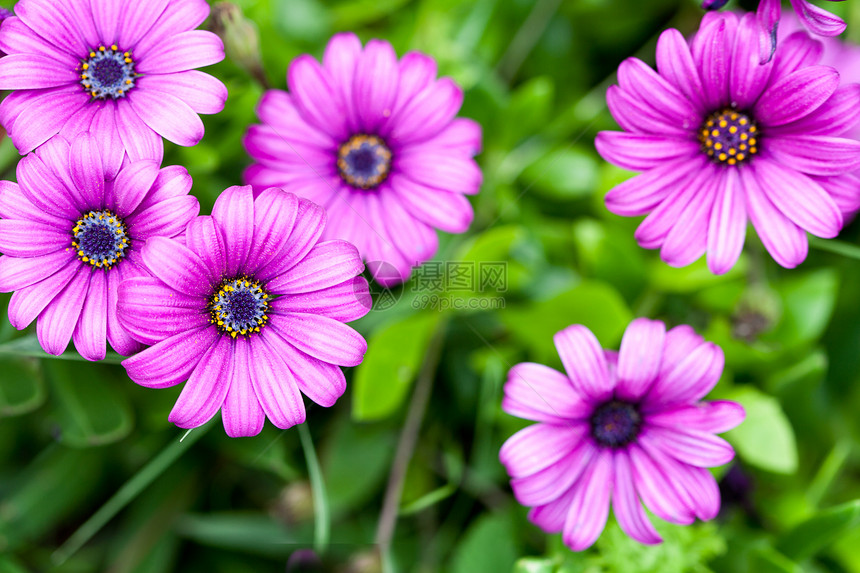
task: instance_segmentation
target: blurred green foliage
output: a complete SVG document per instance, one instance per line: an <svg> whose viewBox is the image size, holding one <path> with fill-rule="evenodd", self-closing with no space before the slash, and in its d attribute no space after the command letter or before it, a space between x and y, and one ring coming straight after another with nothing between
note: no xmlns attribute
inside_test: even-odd
<svg viewBox="0 0 860 573"><path fill-rule="evenodd" d="M796 271L778 268L751 233L741 262L727 275L713 277L702 262L674 270L634 243L635 220L611 216L602 205L604 193L631 175L601 162L591 145L596 131L615 128L602 97L620 60L633 54L651 62L658 33L669 25L691 33L701 16L695 0L241 0L235 2L258 30L264 74L271 87L283 89L288 62L304 51L319 57L330 34L343 30L391 41L400 54L415 48L435 56L442 74L453 76L467 92L462 113L483 124L485 186L473 200L477 219L465 236L443 236L435 262L506 262L505 283L434 294L484 302L473 308L433 308L418 290L418 279L375 298L388 300L355 325L371 342L365 363L350 373L347 394L330 410L309 405L308 422L319 458L332 527L325 560L337 571L378 571L374 540L388 476L417 375L424 369L433 332L445 330L427 411L404 482L390 564L397 571L472 573L642 573L799 571L860 573L860 460L857 449L860 396L860 264L855 258L816 249ZM114 356L103 364L45 359L29 333L16 333L5 320L0 327L0 573L108 571L112 573L284 571L291 554L314 544L314 510L311 485L297 430L280 431L268 425L258 437L230 440L215 422L179 446L183 433L165 420L180 388L152 391L131 384ZM617 347L626 324L636 315L689 324L726 350L726 371L712 397L738 400L747 407L748 422L726 435L739 453L735 465L715 470L723 484L723 510L716 522L683 527L659 523L665 544L649 548L630 541L612 521L593 549L576 555L526 521L527 510L514 501L497 458L501 443L526 423L500 411L501 387L508 367L526 359L561 367L551 341L554 332L576 321L590 327L606 347ZM240 142L264 88L246 66L230 59L207 70L225 81L231 93L223 114L203 117L208 135L193 149L167 145L165 164L184 164L194 177L194 191L207 213L222 189L239 183L248 160ZM13 179L16 155L7 139L0 147L0 168ZM841 241L858 244L860 225L847 226ZM850 35L860 36L860 15L852 10Z"/></svg>

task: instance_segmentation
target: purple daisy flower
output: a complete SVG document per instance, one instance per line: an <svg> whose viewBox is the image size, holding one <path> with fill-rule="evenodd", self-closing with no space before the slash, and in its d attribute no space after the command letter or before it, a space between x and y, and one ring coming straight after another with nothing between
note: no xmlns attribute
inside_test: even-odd
<svg viewBox="0 0 860 573"><path fill-rule="evenodd" d="M472 207L464 195L478 193L483 175L473 157L481 149L481 127L471 119L455 118L462 102L462 90L449 78L436 79L436 62L427 55L411 51L399 61L390 43L372 39L365 48L353 33L336 34L327 45L322 65L306 54L291 63L288 73L289 93L270 89L262 99L257 112L264 125L251 125L245 139L246 150L256 162L245 171L244 180L257 190L276 185L327 207L330 224L325 237L346 239L356 245L379 282L390 285L408 279L412 267L430 259L438 248L435 228L458 234L466 230L473 219ZM381 262L390 263L396 270L393 277L380 276Z"/></svg>
<svg viewBox="0 0 860 573"><path fill-rule="evenodd" d="M222 110L227 96L226 87L216 78L194 69L221 61L225 53L220 39L209 31L195 30L210 12L206 0L21 0L15 5L16 16L4 21L0 31L0 49L9 55L0 60L0 89L17 90L0 102L0 119L21 154L28 153L58 133L71 140L80 133L90 130L103 148L102 162L111 176L117 174L126 152L131 160L150 159L161 162L163 151L161 136L177 144L188 146L197 144L205 132L198 113L213 114Z"/></svg>
<svg viewBox="0 0 860 573"><path fill-rule="evenodd" d="M18 184L0 180L0 253L0 292L13 292L8 311L10 321L15 328L23 329L36 319L38 340L46 352L57 355L63 353L71 338L79 353L89 361L105 358L107 339L114 350L126 356L141 348L118 323L116 310L118 286L122 279L147 274L141 267L140 248L147 239L158 236L171 237L180 234L199 211L198 200L189 194L192 182L185 168L177 166L162 169L152 160L127 163L113 179L109 177L102 162L102 153L93 137L83 133L70 145L63 137L55 137L19 162L17 169Z"/></svg>
<svg viewBox="0 0 860 573"><path fill-rule="evenodd" d="M821 55L803 35L795 35L781 42L772 61L759 64L756 16L708 12L690 46L676 29L663 32L657 46L657 73L637 58L626 59L618 69L619 85L608 88L607 105L624 132L600 132L595 141L598 152L608 161L625 169L645 172L613 188L605 197L608 210L623 216L648 215L636 231L637 240L644 248L660 248L663 260L673 266L686 266L707 252L708 267L716 274L725 273L735 264L743 247L748 219L752 223L766 248L780 265L791 268L801 263L809 252L806 232L832 239L842 230L843 214L855 211L860 203L860 192L850 190L850 172L860 167L860 142L840 137L860 120L860 85L840 85L839 73L831 67L815 65Z"/></svg>
<svg viewBox="0 0 860 573"><path fill-rule="evenodd" d="M563 542L575 552L593 545L605 526L611 503L620 527L632 538L647 545L661 542L639 500L658 517L677 524L690 525L695 519L712 520L720 510L718 483L706 468L726 464L735 456L731 445L713 434L729 430L744 421L744 408L730 401L700 402L721 377L724 361L722 349L698 336L690 326L679 326L667 332L663 323L642 318L634 320L625 331L619 352L604 351L592 333L582 325L574 325L556 334L554 340L567 375L537 363L522 363L512 367L504 390L503 409L514 416L538 422L513 435L501 448L500 458L512 478L511 484L518 502L531 508L529 519L548 533L563 533Z"/></svg>
<svg viewBox="0 0 860 573"><path fill-rule="evenodd" d="M185 243L164 238L150 239L142 250L142 259L153 276L124 280L119 291L119 320L138 341L153 346L122 362L132 380L146 387L163 388L187 381L168 419L183 429L202 425L221 409L224 427L230 437L258 435L266 417L280 429L304 422L305 410L302 393L321 406L331 406L345 391L345 379L340 367L360 364L367 347L364 338L344 323L363 317L372 306L367 281L359 275L365 268L355 247L341 240L319 242L325 227L324 208L276 188L266 189L254 199L251 186L227 188L216 201L212 216L196 217L186 229Z"/></svg>

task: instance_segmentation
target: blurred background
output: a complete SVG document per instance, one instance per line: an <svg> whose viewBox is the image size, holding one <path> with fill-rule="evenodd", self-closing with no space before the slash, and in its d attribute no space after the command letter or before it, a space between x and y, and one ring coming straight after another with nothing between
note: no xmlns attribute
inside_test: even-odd
<svg viewBox="0 0 860 573"><path fill-rule="evenodd" d="M267 426L257 438L227 439L217 419L185 436L166 419L181 387L155 391L131 383L115 355L103 364L87 364L73 353L47 360L29 332L16 332L4 317L9 295L0 296L4 318L0 323L0 573L40 571L113 573L310 571L381 572L380 536L391 539L390 570L410 572L494 573L655 572L860 572L860 224L848 225L837 242L814 241L807 262L791 272L778 267L751 233L739 264L726 276L711 276L703 262L674 270L634 243L637 220L613 216L602 206L605 192L631 174L601 162L592 145L597 131L616 128L603 96L620 61L634 54L652 64L657 35L668 26L692 34L703 12L693 0L242 0L216 6L206 26L224 35L229 59L206 70L225 82L231 93L223 114L203 117L207 135L196 148L180 148L166 142L165 163L187 166L205 214L224 187L241 183L241 171L250 163L240 142L265 86L284 90L287 64L302 52L320 57L330 34L345 30L390 41L400 55L412 49L428 53L466 90L462 115L477 119L484 127L484 189L472 199L477 216L468 234L441 236L439 253L405 285L389 291L374 287L376 307L354 326L370 341L365 362L348 372L347 393L329 410L308 403L307 433ZM723 494L723 510L716 521L687 527L657 524L666 543L648 548L626 538L612 521L593 549L575 554L531 524L511 493L497 453L502 442L526 423L500 411L501 387L510 366L526 359L562 368L552 344L553 333L575 322L589 326L605 347L616 348L625 327L637 315L692 325L726 352L726 371L711 397L738 400L747 408L747 422L726 435L739 454L732 466L715 469ZM848 40L860 41L860 2L823 3L849 21ZM0 147L0 176L14 181L17 153L6 137ZM404 426L418 438L394 457ZM400 495L388 485L409 460Z"/></svg>

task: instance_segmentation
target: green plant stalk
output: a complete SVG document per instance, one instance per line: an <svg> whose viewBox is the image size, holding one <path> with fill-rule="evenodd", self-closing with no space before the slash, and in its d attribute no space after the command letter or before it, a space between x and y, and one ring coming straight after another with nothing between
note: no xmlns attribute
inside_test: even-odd
<svg viewBox="0 0 860 573"><path fill-rule="evenodd" d="M327 548L330 536L330 513L327 493L320 464L316 453L307 423L303 423L298 426L298 432L308 468L308 474L312 489L313 503L315 517L314 532L314 550L321 555Z"/></svg>
<svg viewBox="0 0 860 573"><path fill-rule="evenodd" d="M60 566L73 555L84 545L120 511L166 470L177 459L207 432L211 426L211 422L193 431L186 432L182 439L171 443L129 480L103 505L83 524L73 533L65 543L52 554L51 559L55 565Z"/></svg>

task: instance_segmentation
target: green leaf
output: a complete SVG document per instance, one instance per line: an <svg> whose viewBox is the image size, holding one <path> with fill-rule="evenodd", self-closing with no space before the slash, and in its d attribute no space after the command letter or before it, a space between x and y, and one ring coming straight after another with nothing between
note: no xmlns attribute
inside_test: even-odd
<svg viewBox="0 0 860 573"><path fill-rule="evenodd" d="M517 561L514 566L513 573L554 573L557 560L546 558L525 557L518 560Z"/></svg>
<svg viewBox="0 0 860 573"><path fill-rule="evenodd" d="M776 547L788 557L797 561L801 561L814 555L837 540L842 536L860 526L860 499L852 501L820 512L783 535L777 540Z"/></svg>
<svg viewBox="0 0 860 573"><path fill-rule="evenodd" d="M96 364L77 364L61 361L44 361L43 365L50 380L55 399L57 421L60 427L60 441L70 446L84 448L113 443L127 436L133 427L131 406L126 396L117 390L112 381L105 379L103 367Z"/></svg>
<svg viewBox="0 0 860 573"><path fill-rule="evenodd" d="M177 533L201 544L222 549L229 549L271 557L285 557L295 549L292 545L299 541L286 530L283 526L264 514L231 512L213 513L203 514L187 514L178 519L175 526Z"/></svg>
<svg viewBox="0 0 860 573"><path fill-rule="evenodd" d="M4 372L0 378L0 417L11 417L29 412L39 407L45 401L45 389L39 361L26 358L0 360L0 368Z"/></svg>
<svg viewBox="0 0 860 573"><path fill-rule="evenodd" d="M651 282L654 287L665 292L686 293L696 292L708 287L744 278L746 274L748 265L746 256L741 255L741 257L732 269L723 275L714 275L707 266L706 258L702 257L692 264L681 268L675 268L668 265L661 260L655 260L651 268Z"/></svg>
<svg viewBox="0 0 860 573"><path fill-rule="evenodd" d="M455 484L447 484L424 495L400 509L398 513L402 516L417 513L446 499L458 491Z"/></svg>
<svg viewBox="0 0 860 573"><path fill-rule="evenodd" d="M509 120L502 123L500 128L506 141L515 142L524 137L529 136L545 124L551 110L554 94L554 84L552 78L545 76L541 76L532 79L521 85L513 95L507 107L505 114Z"/></svg>
<svg viewBox="0 0 860 573"><path fill-rule="evenodd" d="M735 448L740 457L750 464L769 471L782 474L792 474L797 470L798 462L796 441L793 429L778 400L750 386L734 388L725 398L740 403L746 410L746 420L738 427L728 432L724 436Z"/></svg>
<svg viewBox="0 0 860 573"><path fill-rule="evenodd" d="M516 538L512 520L509 514L497 513L495 514L486 514L475 520L465 533L462 540L455 549L452 559L451 573L497 573L512 570L518 554Z"/></svg>
<svg viewBox="0 0 860 573"><path fill-rule="evenodd" d="M48 359L87 362L84 358L73 349L68 350L59 356L52 355L45 352L41 347L36 336L30 335L0 344L0 356L29 357ZM118 364L126 358L112 351L107 351L106 358L99 362L105 364Z"/></svg>
<svg viewBox="0 0 860 573"><path fill-rule="evenodd" d="M524 170L520 179L526 187L549 199L560 200L569 200L578 199L589 196L597 185L598 177L598 163L592 155L576 147L557 150L540 158Z"/></svg>
<svg viewBox="0 0 860 573"><path fill-rule="evenodd" d="M560 363L552 338L555 333L573 324L582 324L589 328L606 348L616 347L626 327L632 319L633 315L623 299L617 291L604 283L596 282L583 282L575 287L551 299L529 304L522 307L509 308L498 316L508 328L512 336L535 353L534 359L544 363Z"/></svg>
<svg viewBox="0 0 860 573"><path fill-rule="evenodd" d="M433 332L440 318L441 313L425 313L399 320L380 329L368 340L368 350L362 363L357 368L354 384L354 394L352 412L353 419L359 421L370 421L384 419L397 412L406 397L419 368Z"/></svg>
<svg viewBox="0 0 860 573"><path fill-rule="evenodd" d="M781 342L787 346L792 346L816 340L820 338L829 322L835 307L839 281L838 275L831 269L822 269L798 277L794 276L784 281L778 289L783 299L783 316L778 328L766 338L772 338Z"/></svg>
<svg viewBox="0 0 860 573"><path fill-rule="evenodd" d="M804 569L790 559L772 547L768 546L761 546L752 551L750 555L750 571L754 571L757 573L803 573Z"/></svg>

